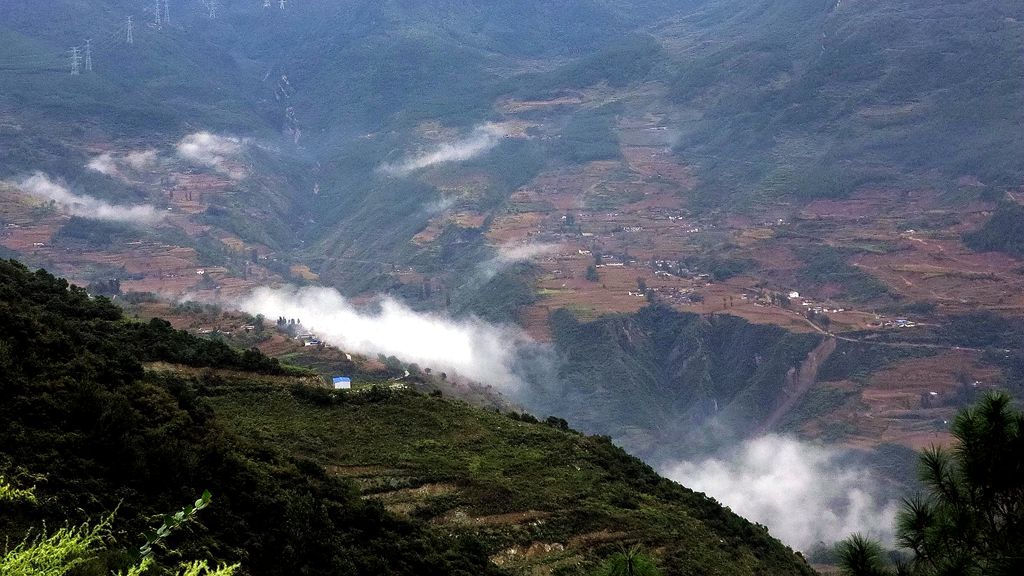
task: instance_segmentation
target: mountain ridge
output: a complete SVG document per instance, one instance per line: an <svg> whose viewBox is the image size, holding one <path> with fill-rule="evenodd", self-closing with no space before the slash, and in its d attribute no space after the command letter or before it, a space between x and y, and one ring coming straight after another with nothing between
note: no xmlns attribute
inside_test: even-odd
<svg viewBox="0 0 1024 576"><path fill-rule="evenodd" d="M0 262L0 360L4 373L0 463L6 479L35 478L39 506L5 507L0 531L17 543L26 527L44 521L78 522L118 507L113 533L119 543L129 544L148 513L169 507L194 490L210 489L216 501L200 519L202 528L176 545L183 555L215 561L241 561L250 574L329 573L345 570L398 574L530 573L536 568L567 574L586 573L619 542L642 543L658 557L666 573L749 574L813 574L801 558L757 527L728 512L711 499L666 480L604 438L579 435L554 418L546 425L526 415L492 413L455 401L377 386L358 392L333 391L310 383L308 372L279 364L252 350L241 353L215 341L197 339L157 319L144 324L125 319L117 307L42 271L33 272L13 261ZM205 370L192 377L151 363L145 371L139 360L175 362ZM118 568L125 555L112 554L89 559L94 567ZM514 562L517 551L544 549Z"/></svg>

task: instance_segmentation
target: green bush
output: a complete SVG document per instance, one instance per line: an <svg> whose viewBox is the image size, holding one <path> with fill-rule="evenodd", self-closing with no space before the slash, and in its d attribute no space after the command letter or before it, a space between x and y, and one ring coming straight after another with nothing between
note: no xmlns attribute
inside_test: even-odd
<svg viewBox="0 0 1024 576"><path fill-rule="evenodd" d="M1000 203L993 215L980 230L964 235L964 242L971 248L978 251L1000 251L1015 256L1024 256L1024 207L1014 202L1005 201Z"/></svg>

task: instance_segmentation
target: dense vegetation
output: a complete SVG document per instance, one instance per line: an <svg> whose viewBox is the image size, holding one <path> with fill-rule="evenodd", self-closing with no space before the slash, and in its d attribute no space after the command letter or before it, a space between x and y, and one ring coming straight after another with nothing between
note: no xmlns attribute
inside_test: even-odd
<svg viewBox="0 0 1024 576"><path fill-rule="evenodd" d="M566 574L587 572L596 557L616 551L616 542L641 542L648 550L661 549L658 563L666 574L713 573L749 574L758 563L786 574L795 569L769 545L765 531L722 511L718 504L657 476L649 467L613 445L607 437L588 437L564 431L565 423L555 417L539 424L533 416L480 411L463 403L402 392L376 392L354 397L313 389L277 389L224 386L210 390L210 403L225 425L255 444L281 446L330 467L340 475L356 477L364 492L415 518L454 528L477 525L475 532L489 550L526 549L536 543L566 543L608 530L619 535L606 541L590 543L591 553L577 548L557 549L515 568L525 571L531 566L559 567Z"/></svg>
<svg viewBox="0 0 1024 576"><path fill-rule="evenodd" d="M750 324L739 318L727 315L707 317L677 312L666 306L654 304L633 315L619 315L582 324L567 311L555 311L552 320L556 345L563 360L559 365L561 385L554 390L537 390L542 400L534 399L530 402L547 403L550 413L574 413L574 422L587 429L614 435L634 452L657 460L660 451L668 447L675 452L708 448L730 440L729 433L738 437L755 429L775 403L789 369L800 364L819 341L816 336L790 334L776 327Z"/></svg>
<svg viewBox="0 0 1024 576"><path fill-rule="evenodd" d="M342 572L418 573L426 571L477 573L491 571L485 557L469 538L452 541L386 514L378 505L359 499L352 485L331 477L298 456L268 447L245 449L240 439L225 430L188 380L144 371L140 359L179 362L195 366L283 371L277 363L257 353L238 353L221 344L195 339L158 320L143 325L124 320L116 307L43 272L32 273L14 262L0 264L0 368L3 372L0 413L0 465L9 479L37 483L38 506L5 508L0 528L13 544L31 526L96 519L118 508L113 532L122 546L132 546L151 514L172 510L206 488L218 495L218 504L204 516L200 538L184 543L186 557L243 561L253 574L335 573ZM112 553L96 560L97 575L130 560L122 554Z"/></svg>
<svg viewBox="0 0 1024 576"><path fill-rule="evenodd" d="M614 130L615 113L621 108L613 105L606 105L597 109L580 111L569 119L557 143L552 147L551 152L557 156L571 163L582 163L599 160L615 159L620 157L618 140Z"/></svg>
<svg viewBox="0 0 1024 576"><path fill-rule="evenodd" d="M140 323L124 318L117 307L43 271L32 272L12 260L0 263L0 430L0 492L8 496L32 485L30 500L4 504L0 512L0 532L9 551L31 527L98 521L116 509L108 541L114 544L78 568L80 574L101 574L135 563L136 535L151 527L151 516L179 508L205 489L216 496L189 536L172 535L168 542L184 559L241 562L243 573L489 574L502 572L488 558L506 547L584 539L549 560L569 575L593 567L622 540L658 550L663 573L809 574L802 561L758 528L724 510L717 503L662 478L604 438L574 434L556 417L542 424L527 416L508 417L447 400L377 387L364 394L346 394L300 383L303 375L254 351L244 353L173 330L162 320ZM532 513L541 523L459 523L458 517ZM421 490L426 496L400 517L384 509L389 497ZM206 368L191 377L144 367L143 360ZM613 532L615 538L588 541L583 534ZM454 486L430 496L433 485Z"/></svg>
<svg viewBox="0 0 1024 576"><path fill-rule="evenodd" d="M678 147L681 156L701 164L707 202L720 206L724 198L743 201L762 195L795 196L802 199L846 196L860 185L928 180L947 188L950 176L974 175L987 185L1003 190L1024 176L1024 166L1012 151L1022 148L1021 136L1009 127L1020 121L1024 88L1019 72L1024 34L1016 23L1024 16L1019 2L972 0L941 5L927 0L875 0L839 3L816 0L711 0L679 19L677 31L689 50L678 62L671 90L675 103L698 114L695 121L684 124ZM943 177L936 180L925 171L934 170Z"/></svg>
<svg viewBox="0 0 1024 576"><path fill-rule="evenodd" d="M117 243L124 243L130 241L137 240L141 235L137 229L126 225L93 220L77 217L73 217L61 227L53 237L54 245L76 249L105 249Z"/></svg>
<svg viewBox="0 0 1024 576"><path fill-rule="evenodd" d="M858 342L839 341L835 352L821 366L818 373L818 380L824 382L829 381L852 380L859 383L865 382L872 374L880 369L899 361L915 358L935 356L936 351L931 349L913 348L901 348Z"/></svg>
<svg viewBox="0 0 1024 576"><path fill-rule="evenodd" d="M920 479L927 492L906 498L897 520L897 543L911 554L906 559L898 554L895 569L890 568L880 546L856 535L838 547L845 573L851 576L884 576L890 574L913 576L1006 576L1020 574L1024 567L1021 552L1024 548L1024 413L1013 408L1010 397L1003 394L990 394L976 405L959 412L951 428L957 443L951 451L933 447L920 455Z"/></svg>
<svg viewBox="0 0 1024 576"><path fill-rule="evenodd" d="M888 289L882 282L860 269L848 263L849 251L825 246L806 247L801 254L804 264L797 274L800 285L818 293L841 296L855 302L880 299L888 294Z"/></svg>
<svg viewBox="0 0 1024 576"><path fill-rule="evenodd" d="M661 62L664 56L661 46L653 37L646 35L635 35L620 39L615 39L598 51L571 63L547 72L521 75L509 81L505 89L519 97L528 98L542 98L559 91L584 88L605 82L614 87L624 87L634 82L646 79Z"/></svg>
<svg viewBox="0 0 1024 576"><path fill-rule="evenodd" d="M1015 202L1001 202L993 215L980 230L967 234L964 238L965 242L970 248L980 251L1001 251L1017 257L1024 256L1024 207Z"/></svg>

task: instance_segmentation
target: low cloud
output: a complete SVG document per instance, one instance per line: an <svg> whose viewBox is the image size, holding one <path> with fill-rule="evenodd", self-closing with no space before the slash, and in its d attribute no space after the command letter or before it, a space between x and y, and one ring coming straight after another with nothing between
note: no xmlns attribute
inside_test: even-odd
<svg viewBox="0 0 1024 576"><path fill-rule="evenodd" d="M71 215L92 219L139 224L148 224L156 222L162 218L162 214L152 205L141 205L131 206L115 205L88 195L75 194L62 184L51 179L41 171L16 184L22 191L41 199L54 202L60 209Z"/></svg>
<svg viewBox="0 0 1024 576"><path fill-rule="evenodd" d="M529 243L531 244L508 245L500 246L495 257L479 265L478 270L478 275L481 280L487 281L506 269L517 263L532 260L540 256L551 253L557 249L557 245L549 244Z"/></svg>
<svg viewBox="0 0 1024 576"><path fill-rule="evenodd" d="M451 196L443 197L429 203L424 206L424 212L431 216L444 213L456 205L456 198Z"/></svg>
<svg viewBox="0 0 1024 576"><path fill-rule="evenodd" d="M208 132L198 132L186 136L180 140L176 146L176 150L179 157L194 164L212 168L234 179L244 178L245 174L239 167L230 165L237 159L248 143L246 139L219 135Z"/></svg>
<svg viewBox="0 0 1024 576"><path fill-rule="evenodd" d="M495 148L508 133L504 128L496 124L485 124L476 128L465 138L451 142L443 143L424 153L396 164L386 163L381 165L380 170L385 173L394 176L404 176L415 171L440 164L465 161L478 156Z"/></svg>
<svg viewBox="0 0 1024 576"><path fill-rule="evenodd" d="M518 348L530 340L516 328L492 325L475 318L456 320L442 316L417 312L392 299L381 299L376 311L357 309L335 290L324 288L280 289L260 288L237 304L242 310L272 318L283 317L300 319L304 327L314 332L325 341L347 351L363 354L394 355L407 362L415 362L422 366L453 371L478 381L493 385L507 392L514 392L521 382L513 370Z"/></svg>
<svg viewBox="0 0 1024 576"><path fill-rule="evenodd" d="M104 153L91 159L86 166L89 169L110 176L115 176L119 174L121 168L126 167L136 171L141 171L154 165L159 159L157 150L144 150L142 151L133 151L117 157L109 153Z"/></svg>
<svg viewBox="0 0 1024 576"><path fill-rule="evenodd" d="M158 153L156 150L133 151L126 154L123 159L126 164L137 171L143 170L155 164L158 159Z"/></svg>
<svg viewBox="0 0 1024 576"><path fill-rule="evenodd" d="M879 482L868 470L840 463L842 452L808 444L792 438L770 435L748 441L726 457L674 463L662 468L662 474L694 490L706 493L745 518L768 526L772 534L796 549L808 551L821 542L831 544L859 532L892 544L897 503L879 498Z"/></svg>
<svg viewBox="0 0 1024 576"><path fill-rule="evenodd" d="M117 173L117 166L111 154L104 153L91 159L87 165L87 168L93 171L101 173L105 175L112 176Z"/></svg>

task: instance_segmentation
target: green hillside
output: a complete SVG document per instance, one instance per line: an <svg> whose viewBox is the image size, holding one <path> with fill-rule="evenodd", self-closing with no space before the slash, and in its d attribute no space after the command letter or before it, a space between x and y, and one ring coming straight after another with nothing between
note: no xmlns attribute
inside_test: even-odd
<svg viewBox="0 0 1024 576"><path fill-rule="evenodd" d="M979 251L1002 251L1017 257L1024 256L1024 207L1015 202L1001 202L991 219L979 230L964 236L965 243L972 248Z"/></svg>
<svg viewBox="0 0 1024 576"><path fill-rule="evenodd" d="M552 320L556 347L563 360L559 366L559 386L547 396L541 388L530 402L546 406L552 413L572 413L577 426L600 433L613 434L626 443L630 451L654 462L674 454L697 453L723 445L756 431L781 396L789 370L799 365L821 340L818 336L791 334L777 327L750 324L736 317L724 315L708 317L679 313L664 305L651 305L634 314L607 317L583 324L566 311L555 312Z"/></svg>
<svg viewBox="0 0 1024 576"><path fill-rule="evenodd" d="M118 308L42 271L32 272L12 260L0 263L0 419L0 472L7 481L36 488L37 503L0 508L0 532L10 548L32 527L94 520L116 509L110 552L88 562L90 575L126 565L152 515L175 509L208 488L215 500L193 533L176 535L170 543L185 558L240 562L248 574L476 574L531 573L536 568L563 574L586 574L622 543L638 543L654 555L665 574L811 574L803 560L758 528L727 511L712 500L662 478L604 438L579 435L556 418L541 424L531 417L483 411L455 401L378 387L362 393L333 392L311 382L309 373L281 365L256 352L237 352L218 342L196 339L157 320L142 324L123 317ZM206 368L193 377L143 367L153 361Z"/></svg>
<svg viewBox="0 0 1024 576"><path fill-rule="evenodd" d="M948 188L956 177L973 176L998 189L1016 184L1024 174L1018 151L1024 143L1016 129L1024 109L1023 6L1011 0L939 3L922 0L867 0L854 2L823 0L744 1L712 0L667 25L663 34L681 48L670 87L670 98L681 107L695 112L695 121L684 124L677 148L680 156L698 163L707 182L707 201L719 205L722 193L733 202L760 196L794 196L799 199L845 196L863 184L907 186L919 183Z"/></svg>

